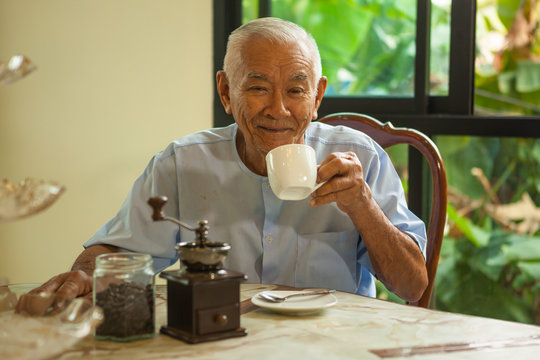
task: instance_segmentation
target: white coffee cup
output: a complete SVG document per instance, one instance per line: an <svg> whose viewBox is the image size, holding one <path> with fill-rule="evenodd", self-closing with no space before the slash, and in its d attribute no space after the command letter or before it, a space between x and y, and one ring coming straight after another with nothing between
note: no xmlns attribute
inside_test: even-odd
<svg viewBox="0 0 540 360"><path fill-rule="evenodd" d="M270 186L277 197L283 200L301 200L306 198L322 184L316 184L317 174L317 165L315 152L313 148L307 145L301 144L289 144L280 146L268 152L266 158L267 170Z"/></svg>

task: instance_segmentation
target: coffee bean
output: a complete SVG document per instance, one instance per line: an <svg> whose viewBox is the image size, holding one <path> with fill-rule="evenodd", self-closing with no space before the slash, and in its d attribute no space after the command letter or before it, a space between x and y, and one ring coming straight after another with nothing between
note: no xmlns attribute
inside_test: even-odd
<svg viewBox="0 0 540 360"><path fill-rule="evenodd" d="M134 283L123 282L119 284L110 284L108 288L96 294L96 305L102 308L104 315L104 321L96 330L96 337L108 337L121 339L125 339L154 333L154 293L153 285L149 284L146 285Z"/></svg>

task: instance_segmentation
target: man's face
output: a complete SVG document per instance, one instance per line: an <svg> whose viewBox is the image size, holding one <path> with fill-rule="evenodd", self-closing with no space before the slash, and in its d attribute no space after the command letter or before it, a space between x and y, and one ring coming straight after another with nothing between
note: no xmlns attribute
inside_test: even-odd
<svg viewBox="0 0 540 360"><path fill-rule="evenodd" d="M326 87L326 78L320 81L314 77L312 60L307 49L295 43L285 46L260 40L249 43L243 50L243 65L233 78L229 78L225 85L221 87L218 73L218 86L226 112L232 114L245 141L247 153L251 159L264 157L268 151L278 146L293 143L303 143L305 131L311 121L317 118L317 111Z"/></svg>

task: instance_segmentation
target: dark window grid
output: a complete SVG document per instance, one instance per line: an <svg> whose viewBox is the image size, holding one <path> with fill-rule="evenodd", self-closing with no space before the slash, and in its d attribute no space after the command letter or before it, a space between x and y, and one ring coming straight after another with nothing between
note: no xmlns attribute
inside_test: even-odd
<svg viewBox="0 0 540 360"><path fill-rule="evenodd" d="M390 114L403 115L453 114L462 115L473 115L474 89L474 51L476 2L468 0L456 0L452 1L451 18L451 45L449 77L449 96L429 96L429 68L430 20L431 0L418 0L417 5L416 52L415 63L415 86L414 97L364 97L342 96L326 96L318 113L322 116L337 112L358 112L380 117ZM222 63L225 52L227 35L242 23L242 0L232 0L226 1L214 0L214 71L222 69ZM219 126L224 126L233 122L233 117L226 115L223 111L217 91L214 90L214 125ZM268 16L271 12L271 0L259 0L259 16Z"/></svg>
<svg viewBox="0 0 540 360"><path fill-rule="evenodd" d="M460 135L506 137L540 137L540 116L473 116L474 98L475 19L476 13L476 1L466 0L453 0L451 10L449 92L447 96L429 96L429 76L430 12L431 0L417 0L417 21L415 75L415 89L413 98L397 97L376 97L328 96L324 98L319 111L320 117L337 112L355 112L369 114L385 122L390 120L395 126L416 128L429 136L440 135ZM214 71L222 69L227 37L236 28L242 24L242 0L214 0ZM408 163L409 177L408 181L409 189L408 200L410 209L426 221L430 203L428 167L418 150L410 149ZM214 126L225 126L234 122L232 116L225 114L216 90L214 90ZM271 12L271 0L259 0L259 16L269 16Z"/></svg>

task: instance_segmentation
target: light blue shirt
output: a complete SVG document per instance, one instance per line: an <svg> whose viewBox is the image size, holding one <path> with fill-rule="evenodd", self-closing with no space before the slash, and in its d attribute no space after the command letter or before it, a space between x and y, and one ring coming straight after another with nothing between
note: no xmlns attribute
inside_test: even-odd
<svg viewBox="0 0 540 360"><path fill-rule="evenodd" d="M171 143L165 150L154 156L142 175L136 180L127 198L116 216L101 228L84 246L99 244L112 244L124 250L152 254L155 268L156 273L177 261L176 243L180 241L194 241L195 234L168 222L153 222L151 218L152 208L146 203L149 197L165 195L169 199L164 208L165 214L193 226L203 219L209 220L209 240L219 242L228 242L232 247L224 265L228 269L247 274L248 282L279 284L300 287L313 287L330 288L371 296L375 296L374 271L362 239L349 217L333 203L318 207L308 206L309 198L301 201L282 201L274 195L269 185L268 178L251 172L240 159L235 146L237 128L234 124L227 127L208 130L189 135ZM316 150L318 164L333 152L354 151L363 166L364 176L379 206L394 225L414 238L425 255L426 236L424 223L408 210L401 182L386 152L365 134L345 127L335 127L313 121L305 133L305 142Z"/></svg>

